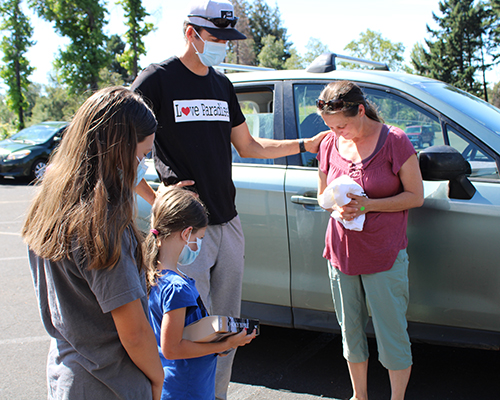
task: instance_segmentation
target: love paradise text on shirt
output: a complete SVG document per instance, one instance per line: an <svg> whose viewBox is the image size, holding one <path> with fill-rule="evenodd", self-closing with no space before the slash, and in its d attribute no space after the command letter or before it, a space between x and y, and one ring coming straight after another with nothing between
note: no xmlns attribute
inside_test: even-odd
<svg viewBox="0 0 500 400"><path fill-rule="evenodd" d="M204 121L221 121L230 122L230 117L228 103L224 101L214 100L174 100L173 104L174 108L175 122L177 123L181 122Z"/></svg>

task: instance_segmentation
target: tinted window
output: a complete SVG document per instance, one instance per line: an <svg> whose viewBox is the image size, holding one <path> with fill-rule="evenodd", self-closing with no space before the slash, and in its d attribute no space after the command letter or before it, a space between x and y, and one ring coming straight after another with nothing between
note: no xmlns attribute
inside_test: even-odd
<svg viewBox="0 0 500 400"><path fill-rule="evenodd" d="M324 84L301 84L297 85L294 85L294 98L296 122L298 129L298 138L308 138L312 137L318 133L329 129L325 124L321 116L316 113L316 101L325 86ZM302 165L305 166L317 166L316 154L307 153L301 153Z"/></svg>
<svg viewBox="0 0 500 400"><path fill-rule="evenodd" d="M457 129L447 125L446 129L449 141L449 145L453 147L460 152L465 159L470 163L472 172L470 176L472 178L478 178L499 179L499 172L495 160L482 149L474 143L467 139L465 135Z"/></svg>
<svg viewBox="0 0 500 400"><path fill-rule="evenodd" d="M364 92L368 100L372 102L376 107L379 114L383 119L386 124L401 128L408 136L417 151L433 145L444 145L444 138L438 117L428 112L418 105L400 96L380 90L365 88Z"/></svg>
<svg viewBox="0 0 500 400"><path fill-rule="evenodd" d="M27 143L32 143L36 144L44 142L51 138L52 135L60 129L60 127L56 127L44 125L35 125L24 129L9 138L12 140Z"/></svg>
<svg viewBox="0 0 500 400"><path fill-rule="evenodd" d="M274 130L273 97L273 92L268 90L260 91L237 93L238 100L242 111L245 116L250 133L254 137L273 139ZM233 145L232 147L233 159L233 163L273 164L273 159L264 159L244 158L240 157Z"/></svg>

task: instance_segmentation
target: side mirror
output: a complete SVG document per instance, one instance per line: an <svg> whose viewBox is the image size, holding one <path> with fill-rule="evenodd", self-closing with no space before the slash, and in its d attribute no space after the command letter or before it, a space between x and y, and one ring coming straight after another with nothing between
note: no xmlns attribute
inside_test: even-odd
<svg viewBox="0 0 500 400"><path fill-rule="evenodd" d="M422 150L419 154L419 163L423 179L432 181L449 180L449 198L468 200L474 196L476 189L467 178L471 173L471 167L469 163L457 150L450 146L432 146Z"/></svg>

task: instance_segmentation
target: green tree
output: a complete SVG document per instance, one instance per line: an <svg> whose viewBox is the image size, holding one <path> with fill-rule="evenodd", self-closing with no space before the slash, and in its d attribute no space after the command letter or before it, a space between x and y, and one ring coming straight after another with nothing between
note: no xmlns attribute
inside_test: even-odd
<svg viewBox="0 0 500 400"><path fill-rule="evenodd" d="M488 89L489 93L489 97L491 104L492 104L498 108L500 108L500 82L498 82L490 89Z"/></svg>
<svg viewBox="0 0 500 400"><path fill-rule="evenodd" d="M43 87L43 91L39 90L39 95L33 108L30 122L33 124L49 120L60 121L70 121L80 106L90 94L88 91L80 94L71 94L67 86L61 83L61 79L56 73L50 77L49 83Z"/></svg>
<svg viewBox="0 0 500 400"><path fill-rule="evenodd" d="M415 43L413 47L410 54L411 63L414 68L408 68L412 71L407 71L413 73L417 73L422 70L423 66L427 64L425 53L426 55L423 45L419 43Z"/></svg>
<svg viewBox="0 0 500 400"><path fill-rule="evenodd" d="M262 48L258 55L259 66L277 69L284 69L284 64L286 60L284 58L284 43L282 39L279 39L272 35L268 35L262 39Z"/></svg>
<svg viewBox="0 0 500 400"><path fill-rule="evenodd" d="M485 30L485 34L481 36L483 46L481 50L481 66L483 78L483 89L485 89L485 100L488 101L488 93L490 92L487 87L485 76L485 71L495 65L498 65L500 61L500 0L487 0L484 4L484 13L487 15L483 21L483 26ZM484 63L485 53L491 61L490 63ZM498 99L491 102L494 104L498 102ZM498 83L494 86L497 87Z"/></svg>
<svg viewBox="0 0 500 400"><path fill-rule="evenodd" d="M356 41L354 40L345 46L344 50L348 50L352 56L367 59L374 61L382 62L388 65L391 70L399 70L403 69L403 55L405 48L401 42L394 43L387 39L383 38L380 33L367 29L366 32L360 34L360 39Z"/></svg>
<svg viewBox="0 0 500 400"><path fill-rule="evenodd" d="M146 54L146 50L142 38L154 30L153 24L144 22L144 20L149 14L147 13L142 5L142 0L117 0L118 4L122 5L124 10L128 29L125 34L127 47L123 53L116 58L127 71L130 76L132 81L137 77L139 70L139 59L141 55Z"/></svg>
<svg viewBox="0 0 500 400"><path fill-rule="evenodd" d="M0 4L0 14L3 19L0 25L0 29L6 33L0 44L0 48L3 53L2 61L5 63L0 68L0 76L5 82L7 86L7 105L11 110L17 114L17 124L19 129L25 128L25 111L29 106L26 97L26 93L27 88L30 83L29 78L34 69L30 65L25 55L27 51L34 43L31 39L33 33L33 29L27 17L20 9L20 0L3 0Z"/></svg>
<svg viewBox="0 0 500 400"><path fill-rule="evenodd" d="M487 15L487 19L484 24L486 28L486 45L487 51L493 58L495 64L500 61L500 0L487 0L484 5L485 11Z"/></svg>
<svg viewBox="0 0 500 400"><path fill-rule="evenodd" d="M8 107L6 103L6 99L4 95L0 94L0 140L2 140L14 133L17 128L16 120L16 116L14 112Z"/></svg>
<svg viewBox="0 0 500 400"><path fill-rule="evenodd" d="M255 51L253 36L251 31L249 18L246 11L250 8L248 1L244 0L232 0L235 15L239 18L236 28L247 37L247 39L234 41L229 42L227 55L226 56L226 62L247 65L256 65L257 61Z"/></svg>
<svg viewBox="0 0 500 400"><path fill-rule="evenodd" d="M319 56L324 53L331 52L326 45L322 43L319 39L311 37L306 45L306 53L303 59L303 63L307 65L311 63Z"/></svg>
<svg viewBox="0 0 500 400"><path fill-rule="evenodd" d="M261 57L259 56L265 45L270 46L269 36L273 36L279 44L273 45L275 50L279 47L281 52L276 59L282 60L282 64L291 56L292 43L288 41L287 33L287 29L282 26L281 15L278 7L272 8L263 0L256 0L250 5L248 14L251 33L254 43L254 50L260 64L262 64L260 57L267 59L269 55L266 54ZM268 53L269 49L265 51ZM283 67L281 64L281 70Z"/></svg>
<svg viewBox="0 0 500 400"><path fill-rule="evenodd" d="M304 68L303 63L304 65L303 60L301 56L298 53L295 48L291 48L290 51L290 57L287 58L283 66L283 69L288 70L293 70L302 69Z"/></svg>
<svg viewBox="0 0 500 400"><path fill-rule="evenodd" d="M109 71L120 75L123 82L127 82L131 81L130 75L128 74L127 69L122 66L118 60L118 57L124 53L126 45L121 38L120 35L114 34L108 38L106 45L106 50L110 56L111 60L111 63L109 67Z"/></svg>
<svg viewBox="0 0 500 400"><path fill-rule="evenodd" d="M426 44L429 50L423 49L423 53L412 54L412 63L417 73L441 80L476 95L483 93L480 83L476 81L475 76L477 72L488 68L481 53L484 48L483 36L487 32L484 23L488 17L483 3L472 0L447 0L439 2L440 18L433 12L433 18L440 28L433 30L427 26L427 30L435 40L426 40ZM487 82L482 82L485 89ZM483 95L487 97L486 90Z"/></svg>
<svg viewBox="0 0 500 400"><path fill-rule="evenodd" d="M93 1L87 0L29 0L30 4L34 7L39 15L48 21L53 22L56 30L60 35L68 37L71 41L67 48L61 51L54 64L60 72L63 83L68 85L71 93L79 93L89 89L93 91L98 90L100 69L110 65L110 57L105 48L107 37L103 32L106 24L105 16L107 12L102 0Z"/></svg>

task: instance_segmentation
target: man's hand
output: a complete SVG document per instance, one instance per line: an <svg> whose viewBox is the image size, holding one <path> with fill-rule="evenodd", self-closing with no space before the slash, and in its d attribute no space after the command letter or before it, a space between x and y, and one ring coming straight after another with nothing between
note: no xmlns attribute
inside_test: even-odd
<svg viewBox="0 0 500 400"><path fill-rule="evenodd" d="M174 186L181 187L191 186L195 184L195 181L193 180L184 180L174 184ZM157 190L158 193L162 193L169 187L162 182L159 186Z"/></svg>
<svg viewBox="0 0 500 400"><path fill-rule="evenodd" d="M307 151L311 153L317 153L321 142L327 134L331 132L331 131L327 130L329 131L324 131L319 133L313 137L309 139L305 139L304 141L304 145Z"/></svg>

